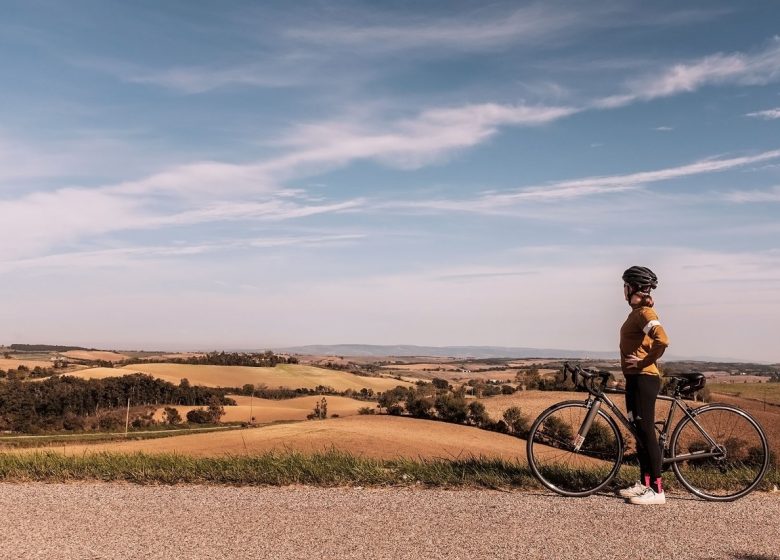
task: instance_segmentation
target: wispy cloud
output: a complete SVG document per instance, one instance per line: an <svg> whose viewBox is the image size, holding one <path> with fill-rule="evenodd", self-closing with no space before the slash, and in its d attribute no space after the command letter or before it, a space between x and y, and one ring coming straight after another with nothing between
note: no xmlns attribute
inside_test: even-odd
<svg viewBox="0 0 780 560"><path fill-rule="evenodd" d="M417 168L445 157L453 152L483 143L504 126L538 126L573 114L577 109L568 107L486 104L427 109L413 117L371 125L353 122L324 122L298 127L277 144L284 153L275 157L239 164L214 161L201 161L175 166L139 179L125 181L96 188L64 188L30 194L0 201L0 244L10 255L44 250L54 244L66 244L84 237L123 231L157 229L204 223L244 220L282 221L321 214L354 211L366 203L361 197L344 200L312 200L304 192L286 187L288 181L345 166L358 160L371 160L402 168Z"/></svg>
<svg viewBox="0 0 780 560"><path fill-rule="evenodd" d="M318 247L355 242L365 238L367 234L357 233L328 234L229 239L216 242L181 244L138 246L91 250L69 251L29 258L22 258L6 260L0 260L0 272L23 269L81 268L86 269L126 267L134 266L143 261L151 261L168 260L172 258L185 258L228 250L237 251L249 249L257 250L296 246L303 247Z"/></svg>
<svg viewBox="0 0 780 560"><path fill-rule="evenodd" d="M553 202L582 197L610 193L617 193L636 189L644 185L709 173L722 172L751 164L780 158L780 150L771 150L754 155L728 158L711 158L680 166L657 170L607 176L598 176L553 182L543 185L533 186L502 193L488 193L476 199L460 200L433 200L393 203L389 205L403 208L486 213L504 212L513 205L522 202Z"/></svg>
<svg viewBox="0 0 780 560"><path fill-rule="evenodd" d="M288 37L311 44L331 47L340 45L345 47L367 49L373 51L391 51L415 49L477 50L491 49L517 43L537 43L544 39L559 38L563 33L600 24L601 20L592 13L592 9L604 11L593 6L588 10L578 10L570 6L566 9L551 3L536 3L509 11L481 10L457 16L448 16L423 20L416 18L396 18L392 24L376 24L364 21L345 24L319 24L315 26L292 28L285 33Z"/></svg>
<svg viewBox="0 0 780 560"><path fill-rule="evenodd" d="M771 109L754 112L748 113L744 116L768 120L780 119L780 107Z"/></svg>
<svg viewBox="0 0 780 560"><path fill-rule="evenodd" d="M776 186L768 189L755 190L732 191L724 194L722 199L732 202L739 203L780 202L780 186Z"/></svg>
<svg viewBox="0 0 780 560"><path fill-rule="evenodd" d="M780 37L774 37L766 48L757 52L749 53L738 52L729 54L717 53L686 63L680 63L632 80L627 83L625 92L597 100L593 105L600 108L611 108L623 106L636 101L644 101L698 90L703 86L722 84L757 85L772 83L780 79Z"/></svg>
<svg viewBox="0 0 780 560"><path fill-rule="evenodd" d="M674 130L674 127L668 126L658 126L653 129L653 130L661 132L669 132Z"/></svg>

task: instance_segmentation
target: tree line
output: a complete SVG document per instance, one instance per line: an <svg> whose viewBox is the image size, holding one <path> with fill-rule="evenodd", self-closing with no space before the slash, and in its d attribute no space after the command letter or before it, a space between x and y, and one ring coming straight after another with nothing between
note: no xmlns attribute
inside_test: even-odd
<svg viewBox="0 0 780 560"><path fill-rule="evenodd" d="M293 356L281 356L269 350L262 353L248 353L216 351L202 355L182 357L172 357L162 360L166 363L193 365L240 366L253 367L274 367L279 364L299 364L299 359ZM121 365L128 365L148 363L160 363L161 358L130 358L117 363ZM115 367L109 362L104 363L98 360L103 367Z"/></svg>
<svg viewBox="0 0 780 560"><path fill-rule="evenodd" d="M85 379L69 376L52 377L36 383L11 380L0 384L0 431L28 432L63 429L76 418L98 417L113 409L126 406L129 397L132 406L170 404L197 406L207 406L213 403L215 397L221 405L236 404L233 400L225 397L226 389L193 386L184 378L178 385L155 378L150 375L137 373L123 376L100 379Z"/></svg>

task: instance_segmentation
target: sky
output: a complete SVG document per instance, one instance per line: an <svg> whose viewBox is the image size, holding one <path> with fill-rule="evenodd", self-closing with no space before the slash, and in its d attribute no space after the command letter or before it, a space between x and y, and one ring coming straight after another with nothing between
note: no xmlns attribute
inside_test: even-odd
<svg viewBox="0 0 780 560"><path fill-rule="evenodd" d="M659 277L655 308L671 340L669 355L780 362L777 340L780 311L780 6L775 2L466 2L220 2L214 1L4 0L0 34L0 319L0 343L51 343L125 349L252 349L309 344L496 345L608 351L617 349L619 328L629 310L622 296L622 271L632 265L650 266Z"/></svg>

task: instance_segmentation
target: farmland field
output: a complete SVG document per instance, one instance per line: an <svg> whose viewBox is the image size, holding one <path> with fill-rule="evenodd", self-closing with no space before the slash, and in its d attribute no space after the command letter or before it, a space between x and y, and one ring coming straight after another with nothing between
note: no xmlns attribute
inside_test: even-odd
<svg viewBox="0 0 780 560"><path fill-rule="evenodd" d="M95 360L99 360L115 362L121 361L127 359L127 355L111 351L98 351L76 350L70 350L72 351L63 352L62 355L68 358L91 361Z"/></svg>
<svg viewBox="0 0 780 560"><path fill-rule="evenodd" d="M318 396L307 396L290 399L278 400L254 398L250 401L250 397L238 395L227 395L237 402L237 406L224 406L225 414L221 419L222 422L250 422L250 417L254 417L256 423L267 423L286 420L305 420L307 415L311 412L322 397ZM376 408L376 402L364 401L337 396L326 396L328 415L337 414L341 417L356 415L358 410L363 407ZM190 410L204 407L190 406L175 406L183 419ZM154 415L155 420L162 421L164 413L164 408L159 408Z"/></svg>
<svg viewBox="0 0 780 560"><path fill-rule="evenodd" d="M383 392L398 385L408 386L412 384L390 378L364 377L345 372L294 364L280 364L273 368L269 367L219 366L159 363L130 365L120 368L92 368L79 371L72 375L84 378L101 378L117 376L140 372L177 384L186 377L191 384L212 387L240 387L246 384L264 384L271 388L283 387L292 388L315 388L319 385L329 386L338 391L349 389L360 391L361 387Z"/></svg>
<svg viewBox="0 0 780 560"><path fill-rule="evenodd" d="M22 365L30 369L37 367L46 368L52 367L52 363L50 360L36 359L0 358L0 369L4 370L15 369Z"/></svg>
<svg viewBox="0 0 780 560"><path fill-rule="evenodd" d="M514 437L471 427L435 421L380 415L317 420L217 433L176 436L153 440L120 442L89 445L82 444L53 447L52 451L74 454L105 451L128 453L138 452L157 453L171 452L195 456L221 456L289 449L307 452L322 451L333 448L369 457L388 459L400 457L419 458L464 458L469 455L486 456L525 460L525 441ZM20 450L15 453L28 453L30 450Z"/></svg>
<svg viewBox="0 0 780 560"><path fill-rule="evenodd" d="M760 401L780 405L780 383L708 383L707 385L713 393L720 393L747 399L752 399Z"/></svg>

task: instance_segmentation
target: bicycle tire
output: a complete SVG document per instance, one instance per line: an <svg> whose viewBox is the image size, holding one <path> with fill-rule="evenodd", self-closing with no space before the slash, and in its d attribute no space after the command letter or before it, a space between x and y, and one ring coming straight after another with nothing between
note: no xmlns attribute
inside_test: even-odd
<svg viewBox="0 0 780 560"><path fill-rule="evenodd" d="M547 488L561 495L569 497L584 497L602 490L615 478L621 465L624 451L623 438L613 418L600 409L579 451L574 451L574 443L571 439L578 431L589 408L584 401L564 401L546 409L537 417L529 431L526 446L529 467L536 478ZM566 453L571 456L559 462L557 457ZM550 418L558 419L554 424ZM561 451L557 456L555 450ZM558 427L549 428L553 424Z"/></svg>
<svg viewBox="0 0 780 560"><path fill-rule="evenodd" d="M672 470L681 484L693 494L709 501L733 501L748 494L758 486L765 475L770 463L770 452L767 438L760 424L748 413L731 405L715 403L697 409L691 414L724 452L724 457L671 463ZM690 418L685 415L677 425L670 440L669 451L671 458L696 451L713 449ZM727 489L724 485L732 485Z"/></svg>

